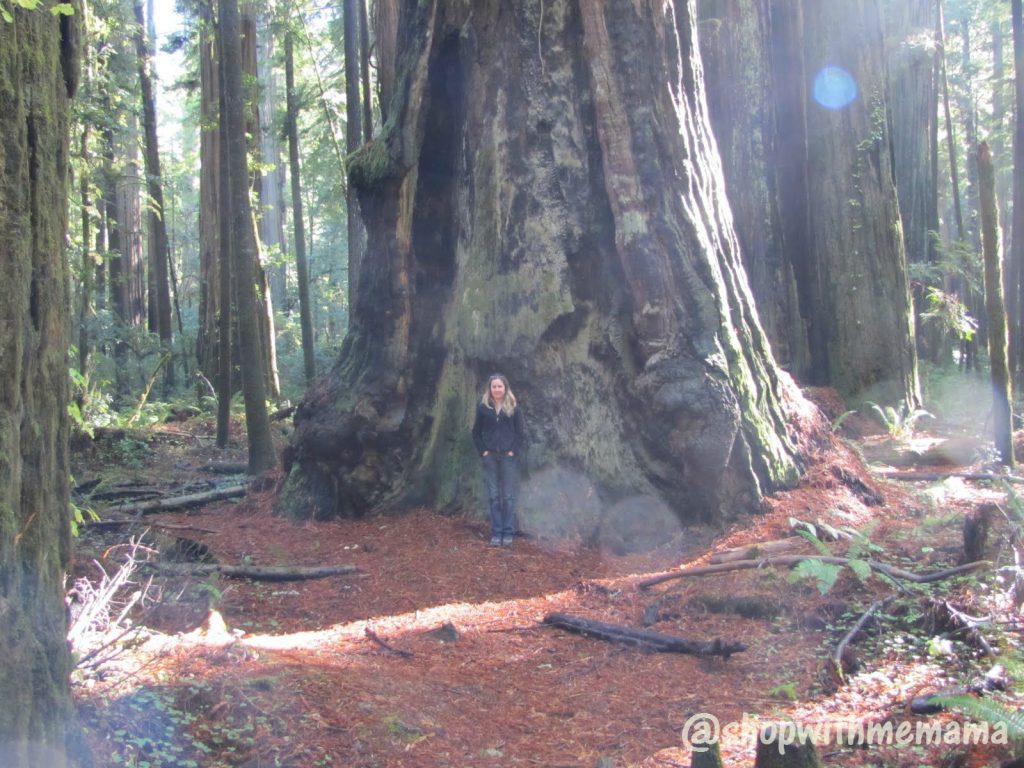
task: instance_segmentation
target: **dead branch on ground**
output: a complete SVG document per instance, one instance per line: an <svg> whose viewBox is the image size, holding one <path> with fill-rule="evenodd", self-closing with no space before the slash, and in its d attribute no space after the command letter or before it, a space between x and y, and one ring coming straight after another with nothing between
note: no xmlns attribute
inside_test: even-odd
<svg viewBox="0 0 1024 768"><path fill-rule="evenodd" d="M667 581L693 576L711 575L735 570L754 569L770 566L794 566L805 560L815 560L834 565L849 565L851 559L842 557L811 555L785 555L690 568L666 573L641 581L638 585L640 589L646 589ZM917 574L873 560L865 561L872 570L895 579L919 584L939 581L991 565L990 561L978 561L927 574Z"/></svg>
<svg viewBox="0 0 1024 768"><path fill-rule="evenodd" d="M726 643L719 639L708 642L694 641L670 635L576 617L561 613L550 613L543 619L543 623L573 632L607 641L635 646L639 648L661 652L670 652L703 656L720 656L727 659L733 654L745 651L747 647L740 643Z"/></svg>
<svg viewBox="0 0 1024 768"><path fill-rule="evenodd" d="M199 564L157 563L157 567L162 570L183 574L201 576L216 574L233 578L245 578L262 581L286 581L309 580L356 573L358 569L353 565L310 567L266 566L237 566L203 563Z"/></svg>

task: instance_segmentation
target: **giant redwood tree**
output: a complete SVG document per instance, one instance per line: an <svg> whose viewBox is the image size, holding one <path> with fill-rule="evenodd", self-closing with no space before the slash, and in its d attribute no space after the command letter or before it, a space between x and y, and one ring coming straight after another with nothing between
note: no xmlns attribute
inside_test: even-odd
<svg viewBox="0 0 1024 768"><path fill-rule="evenodd" d="M477 461L468 436L475 403L489 372L507 373L525 410L531 441L530 467L561 467L585 474L607 500L637 493L660 496L681 516L716 518L756 508L763 493L797 478L801 438L810 427L808 405L775 364L754 310L722 186L720 164L709 133L692 2L552 0L519 3L406 0L399 7L397 71L388 122L379 138L363 147L351 169L370 235L349 332L335 369L311 390L295 415L296 435L285 459L290 471L281 505L293 515L354 515L379 505L454 502L476 480Z"/></svg>
<svg viewBox="0 0 1024 768"><path fill-rule="evenodd" d="M68 681L72 661L66 641L66 612L62 582L70 551L67 449L68 349L67 267L62 248L67 222L68 100L77 82L80 17L14 7L12 22L0 21L0 219L0 327L4 331L0 339L0 645L3 649L0 683L0 761L5 767L67 766L64 748L72 713Z"/></svg>

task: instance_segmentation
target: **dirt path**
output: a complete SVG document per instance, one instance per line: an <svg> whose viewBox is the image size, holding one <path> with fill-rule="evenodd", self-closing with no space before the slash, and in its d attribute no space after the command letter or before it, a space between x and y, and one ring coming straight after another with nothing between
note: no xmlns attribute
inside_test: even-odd
<svg viewBox="0 0 1024 768"><path fill-rule="evenodd" d="M294 524L271 515L272 489L251 493L240 503L222 502L194 512L155 515L149 539L161 549L211 557L224 564L281 565L356 565L358 575L285 583L156 574L152 597L161 597L138 619L150 627L141 641L79 681L78 700L99 765L176 766L570 766L689 765L680 732L693 714L708 711L727 723L749 713L783 717L794 712L833 712L869 719L890 716L911 692L954 672L897 649L878 655L839 697L829 694L822 664L855 615L886 587L875 580L863 587L847 572L825 597L809 582L794 584L770 568L669 583L648 593L635 588L643 576L707 559L709 551L785 536L791 516L857 526L876 520L876 537L888 540L887 557L906 555L919 570L950 556L943 547L955 547L958 529L949 523L929 530L930 554L909 534L920 527L914 502L902 488L884 488L886 503L879 504L848 478L860 470L851 454L839 451L814 468L801 488L772 500L768 513L730 531L684 530L667 546L645 555L614 556L567 541L518 540L511 550L487 547L481 522L419 510L400 517ZM698 640L740 640L749 649L727 660L646 653L538 625L553 610L639 627L653 609L659 619L652 629ZM209 460L207 442L164 434L135 469L138 482L158 483L176 465L175 482L199 477L195 469ZM744 595L767 607L762 619L713 612L716 597ZM110 570L120 556L108 534L83 536L81 554L103 555ZM751 765L751 742L724 743L727 764ZM848 750L831 756L833 764L862 765L867 753ZM888 765L919 765L920 756L898 755ZM92 455L92 467L109 467L109 457ZM206 620L211 606L224 623Z"/></svg>

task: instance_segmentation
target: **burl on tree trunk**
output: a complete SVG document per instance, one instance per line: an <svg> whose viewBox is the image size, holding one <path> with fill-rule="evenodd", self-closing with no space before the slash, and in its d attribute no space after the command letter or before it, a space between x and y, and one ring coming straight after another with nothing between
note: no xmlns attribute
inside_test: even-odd
<svg viewBox="0 0 1024 768"><path fill-rule="evenodd" d="M577 488L579 503L600 517L600 503L641 496L682 517L712 519L758 508L762 495L798 478L801 448L818 424L818 415L775 364L757 318L737 248L704 99L691 2L552 0L519 3L431 1L401 3L395 90L382 136L361 148L350 170L369 232L369 248L360 269L350 331L337 364L309 393L295 415L296 434L284 460L289 474L280 507L296 517L351 516L378 507L422 503L443 506L471 498L479 472L469 433L476 404L490 372L505 372L524 410L529 435L531 480L521 493L528 518L559 503L541 492Z"/></svg>

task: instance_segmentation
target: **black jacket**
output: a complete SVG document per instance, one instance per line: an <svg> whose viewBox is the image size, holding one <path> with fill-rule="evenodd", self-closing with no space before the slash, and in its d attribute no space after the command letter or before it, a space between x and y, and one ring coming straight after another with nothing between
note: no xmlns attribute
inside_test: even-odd
<svg viewBox="0 0 1024 768"><path fill-rule="evenodd" d="M524 429L521 408L516 408L511 417L503 411L497 411L479 402L476 411L476 415L472 433L474 444L479 455L485 451L507 453L511 451L518 454L524 446Z"/></svg>

